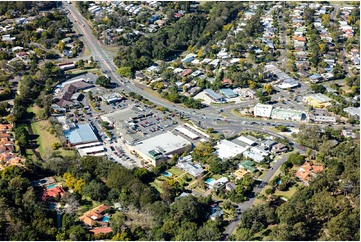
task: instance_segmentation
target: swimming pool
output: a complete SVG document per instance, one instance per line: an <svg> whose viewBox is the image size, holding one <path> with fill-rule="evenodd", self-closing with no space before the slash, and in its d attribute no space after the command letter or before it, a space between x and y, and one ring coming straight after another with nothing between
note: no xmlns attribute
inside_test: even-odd
<svg viewBox="0 0 361 242"><path fill-rule="evenodd" d="M56 184L53 184L46 187L49 189L57 187L56 186Z"/></svg>
<svg viewBox="0 0 361 242"><path fill-rule="evenodd" d="M208 178L205 182L205 183L209 183L215 180L212 178Z"/></svg>
<svg viewBox="0 0 361 242"><path fill-rule="evenodd" d="M170 178L172 175L170 172L165 171L161 173L163 174L161 175L163 175Z"/></svg>
<svg viewBox="0 0 361 242"><path fill-rule="evenodd" d="M109 222L109 216L105 216L102 218L102 222Z"/></svg>
<svg viewBox="0 0 361 242"><path fill-rule="evenodd" d="M55 209L56 208L56 204L54 203L50 203L48 206L49 209Z"/></svg>

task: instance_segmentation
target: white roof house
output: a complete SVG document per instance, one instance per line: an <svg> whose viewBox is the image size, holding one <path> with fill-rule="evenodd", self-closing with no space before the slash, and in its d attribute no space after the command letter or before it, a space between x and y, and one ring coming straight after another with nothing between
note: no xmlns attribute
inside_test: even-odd
<svg viewBox="0 0 361 242"><path fill-rule="evenodd" d="M241 154L249 148L247 147L243 147L236 144L230 141L226 140L222 140L218 142L217 147L216 145L217 150L215 153L222 159L226 159L234 157L239 154Z"/></svg>
<svg viewBox="0 0 361 242"><path fill-rule="evenodd" d="M252 146L256 144L257 144L257 139L253 137L249 136L241 136L236 139L240 141L241 141L247 144L248 145Z"/></svg>
<svg viewBox="0 0 361 242"><path fill-rule="evenodd" d="M263 160L264 160L264 156L259 155L254 153L250 151L245 151L243 154L244 157L254 160L254 161L259 163L260 162Z"/></svg>
<svg viewBox="0 0 361 242"><path fill-rule="evenodd" d="M258 104L255 105L254 110L254 116L259 117L263 117L270 118L272 113L273 107L272 105L267 105L258 103Z"/></svg>

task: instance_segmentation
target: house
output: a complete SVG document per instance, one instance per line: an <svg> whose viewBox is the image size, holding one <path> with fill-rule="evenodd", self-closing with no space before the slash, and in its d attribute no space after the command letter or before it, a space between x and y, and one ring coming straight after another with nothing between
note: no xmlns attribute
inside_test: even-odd
<svg viewBox="0 0 361 242"><path fill-rule="evenodd" d="M58 197L63 197L65 193L64 189L60 186L56 186L51 188L47 187L46 187L44 192L42 196L42 201L49 201L51 199L56 199Z"/></svg>
<svg viewBox="0 0 361 242"><path fill-rule="evenodd" d="M197 70L191 74L192 77L196 77L202 74L202 71L198 70ZM193 62L192 61L192 63L193 63Z"/></svg>
<svg viewBox="0 0 361 242"><path fill-rule="evenodd" d="M243 154L244 157L247 158L251 159L257 162L258 163L259 163L264 160L265 157L261 155L253 153L252 151L245 151Z"/></svg>
<svg viewBox="0 0 361 242"><path fill-rule="evenodd" d="M86 212L79 218L82 222L91 227L99 227L97 226L104 227L108 227L109 217L104 214L110 207L105 204L101 204L101 205Z"/></svg>
<svg viewBox="0 0 361 242"><path fill-rule="evenodd" d="M253 173L257 171L257 168L255 167L253 162L249 160L245 160L238 164L239 169L247 170L249 172Z"/></svg>
<svg viewBox="0 0 361 242"><path fill-rule="evenodd" d="M311 75L309 78L311 83L318 83L322 81L323 79L323 77L319 74L313 74L315 75Z"/></svg>
<svg viewBox="0 0 361 242"><path fill-rule="evenodd" d="M76 67L74 62L69 62L65 63L59 63L58 66L61 70L67 70L72 69Z"/></svg>
<svg viewBox="0 0 361 242"><path fill-rule="evenodd" d="M277 154L284 153L288 151L288 147L285 145L281 143L277 143L279 144L274 145L271 150L271 152Z"/></svg>
<svg viewBox="0 0 361 242"><path fill-rule="evenodd" d="M260 145L262 147L266 150L271 150L273 146L277 144L277 142L273 140L268 139L263 141L262 141Z"/></svg>
<svg viewBox="0 0 361 242"><path fill-rule="evenodd" d="M192 162L192 158L189 154L188 156L182 157L181 157L176 165L179 168L185 171L194 177L198 177L202 175L204 172L204 170L200 164L195 164Z"/></svg>
<svg viewBox="0 0 361 242"><path fill-rule="evenodd" d="M233 183L231 182L227 182L229 183L226 183L226 189L227 191L231 191L235 189L236 187L237 186Z"/></svg>
<svg viewBox="0 0 361 242"><path fill-rule="evenodd" d="M238 92L240 97L241 97L242 100L246 100L250 99L251 100L255 98L255 96L256 92L254 90L247 88L243 88L245 89L240 89Z"/></svg>
<svg viewBox="0 0 361 242"><path fill-rule="evenodd" d="M192 70L191 69L187 69L185 70L184 70L182 74L184 75L182 76L186 76L192 73Z"/></svg>
<svg viewBox="0 0 361 242"><path fill-rule="evenodd" d="M206 180L205 182L208 187L213 190L216 189L217 189L221 186L226 184L229 181L228 178L224 177L222 177L217 180L216 180L212 178Z"/></svg>
<svg viewBox="0 0 361 242"><path fill-rule="evenodd" d="M222 210L217 204L215 204L211 205L210 219L214 221L218 219L222 218L223 214L224 214Z"/></svg>
<svg viewBox="0 0 361 242"><path fill-rule="evenodd" d="M97 228L89 230L89 232L93 233L92 234L96 236L101 234L105 234L113 232L112 228L110 227L99 227L101 228Z"/></svg>
<svg viewBox="0 0 361 242"><path fill-rule="evenodd" d="M7 35L2 35L2 41L5 42L11 42L17 39L15 38L17 37L11 37L11 35L9 34L5 34Z"/></svg>
<svg viewBox="0 0 361 242"><path fill-rule="evenodd" d="M299 178L305 185L309 185L309 182L312 178L317 176L317 172L318 173L323 171L323 167L320 165L312 165L308 162L305 162L298 170L295 174L295 176Z"/></svg>
<svg viewBox="0 0 361 242"><path fill-rule="evenodd" d="M233 175L234 176L236 180L241 179L245 176L244 175L248 174L249 172L248 170L241 168L240 168L234 172Z"/></svg>
<svg viewBox="0 0 361 242"><path fill-rule="evenodd" d="M65 44L67 44L71 42L73 40L69 37L65 38L60 41L63 42Z"/></svg>
<svg viewBox="0 0 361 242"><path fill-rule="evenodd" d="M265 150L258 146L254 146L256 147L253 147L249 150L252 152L257 155L259 155L265 157L269 155L269 152Z"/></svg>
<svg viewBox="0 0 361 242"><path fill-rule="evenodd" d="M355 139L357 138L357 135L356 134L351 131L353 130L342 130L341 135L347 138L350 138L348 137Z"/></svg>

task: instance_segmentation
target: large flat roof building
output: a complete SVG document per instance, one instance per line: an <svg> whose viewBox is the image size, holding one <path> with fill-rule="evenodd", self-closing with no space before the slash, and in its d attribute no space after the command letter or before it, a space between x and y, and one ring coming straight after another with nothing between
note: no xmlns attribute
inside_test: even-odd
<svg viewBox="0 0 361 242"><path fill-rule="evenodd" d="M318 94L312 94L304 97L303 100L303 101L312 106L315 108L323 108L331 105L331 103L332 99L320 93L316 93Z"/></svg>
<svg viewBox="0 0 361 242"><path fill-rule="evenodd" d="M191 142L181 137L170 132L164 133L145 140L141 141L130 147L130 149L141 157L146 161L151 162L154 166L158 166L162 161L166 160L168 155L177 154L182 154L186 151L190 150L192 146Z"/></svg>
<svg viewBox="0 0 361 242"><path fill-rule="evenodd" d="M224 98L220 95L214 92L213 90L209 89L205 89L204 91L206 95L212 99L213 101L218 102L225 102Z"/></svg>
<svg viewBox="0 0 361 242"><path fill-rule="evenodd" d="M273 106L271 105L269 105L257 103L254 108L254 116L258 117L262 117L269 118L271 117L272 109L273 111Z"/></svg>
<svg viewBox="0 0 361 242"><path fill-rule="evenodd" d="M220 89L220 92L227 98L233 98L238 96L238 94L231 89L229 88L222 88L224 89Z"/></svg>
<svg viewBox="0 0 361 242"><path fill-rule="evenodd" d="M348 108L344 108L343 111L344 111L350 115L351 116L355 116L360 117L360 107L346 107Z"/></svg>
<svg viewBox="0 0 361 242"><path fill-rule="evenodd" d="M301 121L306 119L306 114L301 111L294 110L288 109L278 108L274 108L272 112L271 117L273 119L289 120L296 121Z"/></svg>
<svg viewBox="0 0 361 242"><path fill-rule="evenodd" d="M98 141L98 138L93 128L90 124L78 124L73 128L64 131L64 135L71 145L73 145L84 144Z"/></svg>
<svg viewBox="0 0 361 242"><path fill-rule="evenodd" d="M219 141L216 147L217 148L216 153L221 159L228 159L236 156L239 154L241 154L249 148L247 147L243 147L236 144L230 141L226 140L223 140Z"/></svg>

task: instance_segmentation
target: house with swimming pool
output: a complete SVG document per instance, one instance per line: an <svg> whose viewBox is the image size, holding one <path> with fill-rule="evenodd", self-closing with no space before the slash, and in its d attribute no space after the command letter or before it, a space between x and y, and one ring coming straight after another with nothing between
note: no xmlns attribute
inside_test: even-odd
<svg viewBox="0 0 361 242"><path fill-rule="evenodd" d="M105 227L109 227L109 219L110 215L105 212L110 208L107 204L102 204L86 212L79 218L88 228Z"/></svg>

